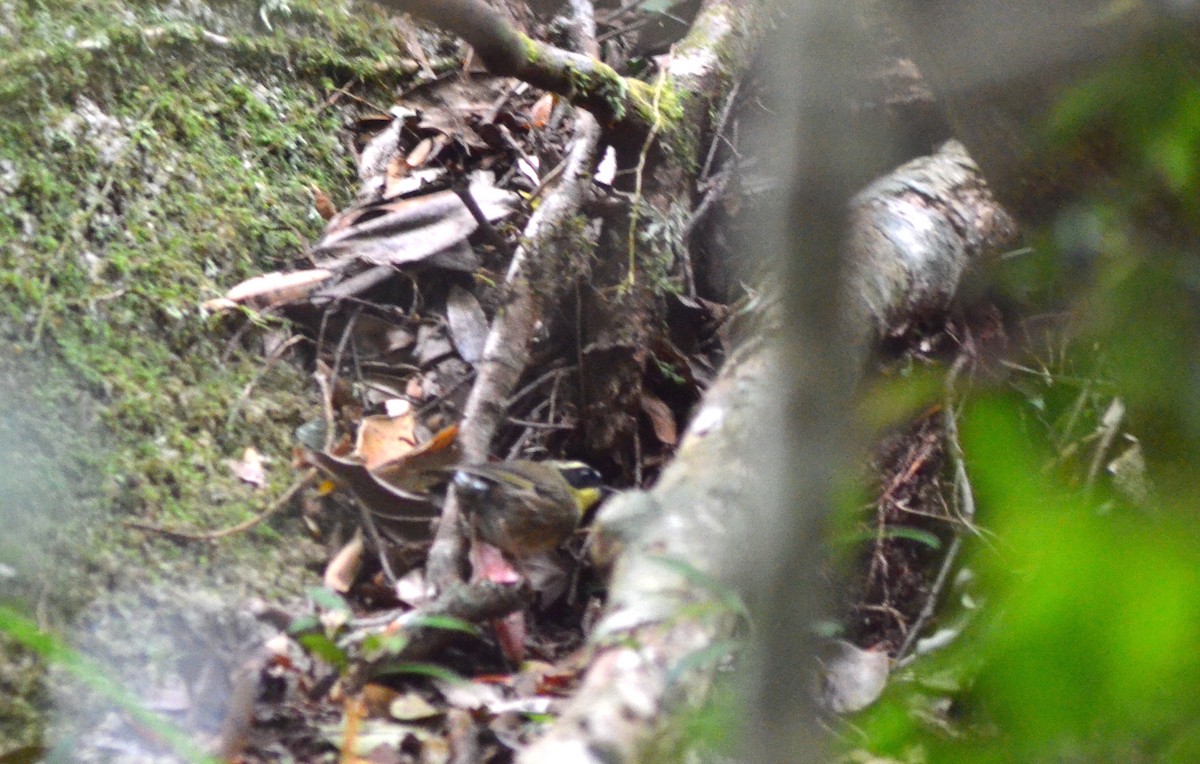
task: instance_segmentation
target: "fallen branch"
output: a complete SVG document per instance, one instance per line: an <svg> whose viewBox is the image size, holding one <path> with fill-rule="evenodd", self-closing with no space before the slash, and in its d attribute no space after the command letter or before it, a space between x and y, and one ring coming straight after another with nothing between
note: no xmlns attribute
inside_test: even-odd
<svg viewBox="0 0 1200 764"><path fill-rule="evenodd" d="M591 56L572 52L532 39L509 24L497 11L480 0L376 0L380 5L424 19L461 38L471 45L488 70L494 74L514 77L535 86L562 96L571 103L591 112L610 135L626 135L633 141L646 135L655 119L648 86L639 80L623 77L610 67Z"/></svg>
<svg viewBox="0 0 1200 764"><path fill-rule="evenodd" d="M480 624L503 617L529 604L532 594L528 586L517 586L492 582L479 582L468 585L459 584L448 589L432 602L412 610L402 610L379 614L350 623L350 633L339 641L344 645L360 644L364 638L384 632L404 634L405 644L398 652L356 662L346 680L348 692L354 692L386 666L397 662L425 660L439 653L449 640L463 637L460 631L433 624L440 618L452 618L474 624Z"/></svg>
<svg viewBox="0 0 1200 764"><path fill-rule="evenodd" d="M779 416L781 350L767 338L773 331L761 331L731 356L694 416L676 456L652 491L623 493L604 506L592 534L600 556L615 560L606 612L589 639L595 653L580 689L547 734L519 756L523 764L558 762L633 762L653 743L671 714L707 694L716 663L695 660L730 637L738 615L718 586L696 586L696 580L729 581L735 574L737 550L756 549L756 537L771 533L773 513L764 496L758 466L763 450L783 447L777 443L763 444L762 422ZM889 322L903 318L905 308L946 308L968 263L989 252L1004 250L1015 231L1009 218L992 201L974 165L957 144L948 144L937 155L916 160L876 183L855 200L847 294L866 296L847 305L845 316L860 352L865 352ZM793 693L802 676L778 677ZM697 598L708 596L712 606L696 609Z"/></svg>

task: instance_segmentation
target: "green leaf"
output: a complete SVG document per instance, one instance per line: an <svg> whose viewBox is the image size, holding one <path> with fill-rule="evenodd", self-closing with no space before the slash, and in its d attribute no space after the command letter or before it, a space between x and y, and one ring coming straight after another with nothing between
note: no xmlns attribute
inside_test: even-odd
<svg viewBox="0 0 1200 764"><path fill-rule="evenodd" d="M406 619L403 625L407 628L427 628L461 632L476 637L481 635L481 631L478 626L460 618L444 615L422 615L410 619Z"/></svg>
<svg viewBox="0 0 1200 764"><path fill-rule="evenodd" d="M314 631L299 636L297 640L308 652L332 666L340 672L344 672L349 667L349 659L345 652L323 633L319 631Z"/></svg>
<svg viewBox="0 0 1200 764"><path fill-rule="evenodd" d="M881 536L886 539L904 539L914 541L925 545L934 550L939 550L942 546L941 540L934 534L924 530L905 526L888 526L880 533L869 530L843 536L838 543L849 545L872 541Z"/></svg>
<svg viewBox="0 0 1200 764"><path fill-rule="evenodd" d="M420 662L397 662L385 664L372 671L372 676L403 675L409 675L424 676L452 683L461 683L466 681L461 675L447 668L433 664Z"/></svg>
<svg viewBox="0 0 1200 764"><path fill-rule="evenodd" d="M339 595L331 590L321 587L312 587L307 592L308 597L318 606L331 611L338 611L350 613L351 609L348 603Z"/></svg>

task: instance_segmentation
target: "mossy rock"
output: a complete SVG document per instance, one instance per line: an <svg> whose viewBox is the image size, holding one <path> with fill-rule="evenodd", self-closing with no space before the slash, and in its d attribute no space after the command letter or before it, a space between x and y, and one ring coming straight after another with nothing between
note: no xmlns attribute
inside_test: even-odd
<svg viewBox="0 0 1200 764"><path fill-rule="evenodd" d="M298 593L317 581L301 564L318 553L297 543L299 524L288 518L215 545L180 545L125 526L129 519L194 530L227 526L260 510L293 479L291 430L319 409L305 372L289 362L268 364L261 346L272 325L243 315L211 317L198 306L246 277L293 264L324 225L308 197L313 183L336 199L349 199L357 182L343 133L347 119L372 107L387 108L405 72L391 21L374 4L307 0L147 1L0 0L0 409L0 458L10 479L4 486L5 518L15 518L0 552L6 606L31 613L35 594L49 623L65 630L71 616L107 589L169 584L202 588L220 578L222 590L276 597ZM249 445L267 456L269 486L256 490L237 481L226 463ZM37 724L2 732L0 746L37 739Z"/></svg>

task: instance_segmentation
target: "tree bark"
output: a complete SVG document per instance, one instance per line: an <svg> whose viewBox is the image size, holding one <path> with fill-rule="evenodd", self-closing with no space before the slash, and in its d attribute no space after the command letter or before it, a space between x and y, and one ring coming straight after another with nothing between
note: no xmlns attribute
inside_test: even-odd
<svg viewBox="0 0 1200 764"><path fill-rule="evenodd" d="M782 434L766 423L781 421L783 379L810 369L820 351L795 343L795 321L757 327L731 357L697 411L673 461L652 491L623 493L607 504L596 521L593 544L602 557L616 559L606 613L589 639L594 655L581 687L551 731L520 757L520 762L636 762L656 740L670 714L703 697L712 681L715 661L688 664L731 635L741 615L735 597L753 597L759 604L758 627L775 632L774 623L785 623L770 647L797 657L778 673L778 686L759 700L758 709L770 702L784 709L778 732L788 738L809 727L788 711L808 689L802 674L811 654L803 648L816 601L792 618L782 615L808 587L815 589L815 569L820 558L822 506L809 495L794 503L760 490L799 463L780 458ZM823 327L811 339L817 347L833 334L850 339L842 349L850 358L836 366L857 368L881 331L914 311L946 310L961 276L973 261L1011 244L1016 232L1011 220L992 200L974 165L957 143L949 143L937 155L913 161L858 195L850 217L854 221L847 248L848 294L856 295L835 318L842 328ZM801 553L791 566L781 564L780 600L757 592L752 582L765 573L745 569L762 563L771 541L797 512L803 516L803 540L771 554ZM827 431L805 445L805 459L827 471L830 444L841 440ZM797 747L777 740L754 745L754 762L771 750L785 751L787 761L797 761ZM853 387L853 373L829 372L828 386ZM778 458L777 472L764 472L764 462ZM809 418L790 426L804 429L819 419Z"/></svg>

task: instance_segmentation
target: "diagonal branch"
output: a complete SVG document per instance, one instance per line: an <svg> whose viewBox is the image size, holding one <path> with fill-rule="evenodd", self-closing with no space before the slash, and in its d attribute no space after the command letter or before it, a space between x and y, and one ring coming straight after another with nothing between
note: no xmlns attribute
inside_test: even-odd
<svg viewBox="0 0 1200 764"><path fill-rule="evenodd" d="M627 136L631 141L647 134L654 120L649 86L640 80L622 77L611 67L590 56L572 52L533 39L519 31L481 0L375 0L381 5L426 20L459 37L471 45L488 70L494 74L514 77L535 86L562 96L573 104L590 111L611 136Z"/></svg>

